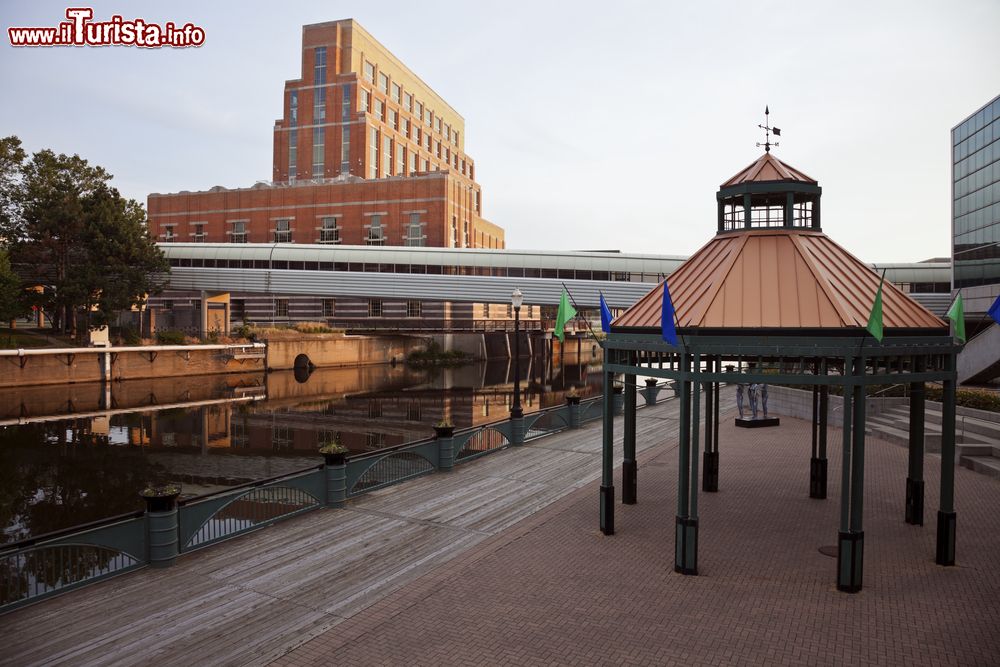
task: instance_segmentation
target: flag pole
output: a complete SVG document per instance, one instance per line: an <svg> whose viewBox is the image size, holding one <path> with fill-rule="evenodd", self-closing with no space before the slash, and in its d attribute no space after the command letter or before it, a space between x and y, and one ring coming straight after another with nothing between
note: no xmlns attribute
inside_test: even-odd
<svg viewBox="0 0 1000 667"><path fill-rule="evenodd" d="M580 317L580 309L578 305L570 292L564 282L561 282L562 287L566 292L570 299L574 307L577 311L577 316ZM592 328L588 319L583 318L588 328L589 332L596 342L600 345L601 340L597 337Z"/></svg>

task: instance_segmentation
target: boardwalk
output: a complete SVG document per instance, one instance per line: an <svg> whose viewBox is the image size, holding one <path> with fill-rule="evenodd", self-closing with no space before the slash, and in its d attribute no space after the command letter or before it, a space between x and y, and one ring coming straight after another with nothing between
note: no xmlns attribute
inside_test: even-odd
<svg viewBox="0 0 1000 667"><path fill-rule="evenodd" d="M161 665L262 664L348 619L388 594L545 507L575 489L591 484L600 475L600 422L580 430L564 432L460 466L450 473L433 475L360 497L343 510L322 510L181 558L173 568L156 571L148 569L38 604L0 618L0 665L63 665L156 663ZM672 400L639 412L639 451L660 441L658 434L676 431L677 402Z"/></svg>
<svg viewBox="0 0 1000 667"><path fill-rule="evenodd" d="M522 449L491 456L448 475L435 475L356 501L347 511L321 511L185 558L167 572L143 571L0 618L7 664L357 664L851 664L996 664L1000 647L1000 481L957 468L958 567L942 569L933 563L938 459L927 457L927 527L912 527L902 521L906 453L902 447L869 439L866 508L865 590L849 596L834 589L834 561L818 550L835 543L839 492L837 447L831 447L830 500L808 499L808 424L785 417L780 428L736 432L728 418L721 432L720 494L701 494L700 577L682 577L671 572L676 473L675 401L639 413L639 506L617 507L617 535L605 538L597 530L598 425L544 439ZM830 443L839 442L837 429L830 429Z"/></svg>

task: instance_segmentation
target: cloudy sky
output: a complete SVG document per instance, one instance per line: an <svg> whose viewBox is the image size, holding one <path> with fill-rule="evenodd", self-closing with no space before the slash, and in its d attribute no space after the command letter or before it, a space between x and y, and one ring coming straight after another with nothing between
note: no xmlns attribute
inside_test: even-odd
<svg viewBox="0 0 1000 667"><path fill-rule="evenodd" d="M301 25L353 16L455 107L466 119L466 149L476 160L486 217L506 229L508 247L550 249L615 249L673 254L692 253L714 233L717 186L755 158L765 103L783 134L776 155L819 180L824 189L824 230L866 261L916 261L949 253L950 127L1000 93L1000 3L995 0L822 2L510 1L335 2L92 2L97 20L116 14L156 22L194 23L206 29L206 45L196 49L78 48L12 49L4 33L0 50L0 133L19 135L29 150L47 148L80 155L109 169L124 194L144 201L147 193L248 185L271 176L273 121L280 116L283 81L299 77ZM58 24L67 5L40 0L5 2L0 7L1 26Z"/></svg>

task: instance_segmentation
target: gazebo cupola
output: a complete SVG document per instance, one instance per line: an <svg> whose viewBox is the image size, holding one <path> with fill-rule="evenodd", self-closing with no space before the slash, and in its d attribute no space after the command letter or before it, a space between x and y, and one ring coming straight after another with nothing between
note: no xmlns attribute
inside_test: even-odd
<svg viewBox="0 0 1000 667"><path fill-rule="evenodd" d="M718 214L718 234L765 228L802 228L820 231L820 205L821 189L817 181L772 155L769 151L770 144L765 144L766 152L757 160L721 185L717 194Z"/></svg>

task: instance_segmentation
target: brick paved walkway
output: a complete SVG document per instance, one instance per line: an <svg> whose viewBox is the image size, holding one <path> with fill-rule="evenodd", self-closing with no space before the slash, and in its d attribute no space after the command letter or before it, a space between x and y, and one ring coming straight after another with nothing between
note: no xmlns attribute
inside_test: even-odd
<svg viewBox="0 0 1000 667"><path fill-rule="evenodd" d="M333 664L779 664L999 664L1000 652L1000 481L960 468L956 469L958 525L957 567L943 569L933 563L939 458L926 459L926 527L913 527L902 522L907 453L903 447L869 439L865 507L865 590L855 596L837 592L834 585L835 559L820 554L818 548L836 543L839 500L839 432L831 428L829 500L808 499L809 424L785 417L780 428L734 432L731 414L721 432L720 493L701 494L700 577L686 577L672 573L677 456L674 444L663 444L640 457L638 506L616 506L617 536L603 537L597 529L597 485L588 485L430 572L277 660L278 665Z"/></svg>

